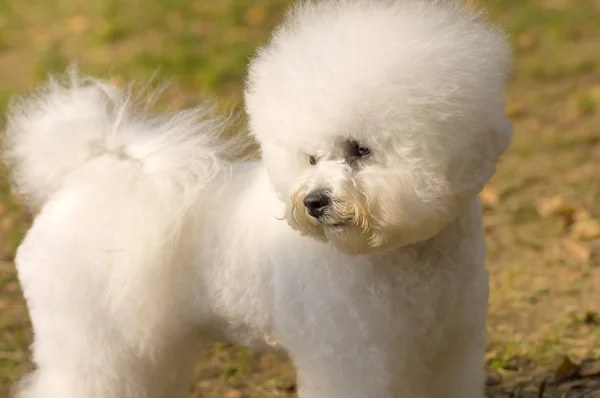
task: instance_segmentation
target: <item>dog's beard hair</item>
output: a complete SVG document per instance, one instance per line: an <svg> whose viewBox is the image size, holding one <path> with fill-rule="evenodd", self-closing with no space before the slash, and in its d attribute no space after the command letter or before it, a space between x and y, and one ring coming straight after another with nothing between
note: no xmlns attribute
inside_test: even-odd
<svg viewBox="0 0 600 398"><path fill-rule="evenodd" d="M333 189L334 195L331 205L325 216L326 222L330 224L341 224L340 228L334 226L330 228L320 223L309 215L303 201L309 191L308 186L304 184L292 194L290 198L291 205L290 216L293 226L305 233L318 239L328 241L342 251L352 253L358 253L384 246L387 240L379 227L380 223L375 213L376 206L367 193L362 190L354 183L349 183Z"/></svg>
<svg viewBox="0 0 600 398"><path fill-rule="evenodd" d="M304 184L290 196L291 208L290 215L293 222L291 225L310 235L325 241L326 239L323 226L314 220L308 213L303 203L304 199L308 193L308 187Z"/></svg>

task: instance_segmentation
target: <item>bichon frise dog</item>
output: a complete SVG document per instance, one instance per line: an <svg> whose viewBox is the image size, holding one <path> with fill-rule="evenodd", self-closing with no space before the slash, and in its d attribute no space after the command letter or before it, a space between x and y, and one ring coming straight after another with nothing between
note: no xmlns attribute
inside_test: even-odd
<svg viewBox="0 0 600 398"><path fill-rule="evenodd" d="M234 163L225 159L230 147L217 138L227 123L209 112L197 109L153 117L131 92L73 73L65 80L53 80L32 95L14 103L9 116L6 156L12 167L16 190L38 214L18 252L16 263L36 334L32 352L38 369L19 386L19 398L176 398L187 394L198 342L223 339L258 349L273 348L288 354L298 371L300 398L481 398L483 394L483 362L488 276L484 267L485 247L478 193L494 173L497 159L510 143L511 130L504 113L505 87L511 64L510 50L503 34L458 0L332 0L295 6L270 41L251 62L245 96L251 131L262 147L262 162Z"/></svg>

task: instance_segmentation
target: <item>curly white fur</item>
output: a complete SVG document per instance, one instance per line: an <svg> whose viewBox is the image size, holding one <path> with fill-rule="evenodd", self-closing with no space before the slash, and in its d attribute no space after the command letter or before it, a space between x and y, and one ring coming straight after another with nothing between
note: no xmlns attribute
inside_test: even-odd
<svg viewBox="0 0 600 398"><path fill-rule="evenodd" d="M478 193L495 171L496 161L510 142L510 123L504 118L504 92L511 61L505 37L478 12L461 7L459 0L328 0L296 5L271 40L251 62L245 98L252 132L261 144L263 161L234 164L223 159L230 146L217 140L226 122L203 109L153 117L134 93L72 72L63 81L52 80L36 93L12 104L5 155L14 169L15 188L39 214L18 252L17 266L35 330L34 357L38 369L20 385L18 398L184 398L198 342L221 338L258 349L273 348L288 354L298 369L300 398L483 398L482 370L488 285ZM307 196L324 191L328 200L319 215L307 209Z"/></svg>
<svg viewBox="0 0 600 398"><path fill-rule="evenodd" d="M357 215L369 229L359 249L411 243L431 237L459 214L495 171L495 161L510 142L510 129L504 117L504 89L510 62L510 50L504 37L477 12L466 12L459 2L399 0L374 2L365 0L307 3L295 8L275 34L270 45L262 50L252 63L246 99L254 133L268 151L263 151L266 164L276 173L272 177L283 198L301 195L318 185L333 189L333 197L352 202L352 208L369 210ZM349 137L373 148L373 157L357 174L331 153ZM345 239L354 229L348 229L339 239L326 229L324 233L342 249L354 250ZM309 154L323 159L316 168L307 168ZM290 147L298 152L297 163L281 159L290 155ZM300 226L306 230L315 230L304 222ZM358 189L363 195L353 195Z"/></svg>
<svg viewBox="0 0 600 398"><path fill-rule="evenodd" d="M123 90L103 81L79 75L75 69L61 78L51 80L31 95L14 100L10 108L4 153L6 162L13 167L14 192L22 195L27 205L40 214L18 253L17 264L36 333L35 358L40 367L78 366L80 362L68 357L68 351L79 350L81 355L124 356L135 354L154 359L163 345L173 345L170 341L188 321L177 312L177 285L173 283L179 271L173 267L182 255L183 234L189 221L191 206L207 205L221 188L212 182L228 175L229 165L219 155L231 149L218 139L227 124L225 119L214 117L210 108L198 108L170 115L149 116L146 109L152 99L138 96L129 88ZM45 371L37 376L46 382L32 382L34 392L24 396L62 397L111 397L99 387L97 395L84 392L89 387L67 386L53 390L57 376L48 381ZM68 338L67 330L79 330L87 334L91 327L107 345L114 337L104 336L103 330L119 334L123 343L110 345L100 354L83 340ZM114 397L145 396L133 392L138 388L123 384L110 389ZM50 346L64 350L65 360L57 358L54 350L48 353ZM55 333L65 334L64 346L53 340ZM61 317L61 313L82 313L80 318ZM115 365L111 372L133 372ZM200 192L210 198L203 203L197 200ZM147 298L149 291L162 299L154 301ZM48 234L45 239L33 238L40 234ZM34 288L38 280L46 287ZM125 343L131 353L123 353Z"/></svg>

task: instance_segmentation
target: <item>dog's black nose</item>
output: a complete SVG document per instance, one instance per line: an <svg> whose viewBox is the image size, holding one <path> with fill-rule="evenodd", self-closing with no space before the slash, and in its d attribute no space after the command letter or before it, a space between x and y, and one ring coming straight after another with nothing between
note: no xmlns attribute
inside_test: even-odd
<svg viewBox="0 0 600 398"><path fill-rule="evenodd" d="M310 193L305 197L303 202L307 209L309 214L314 218L318 218L322 216L326 208L330 203L330 196L328 191L324 190L317 190Z"/></svg>

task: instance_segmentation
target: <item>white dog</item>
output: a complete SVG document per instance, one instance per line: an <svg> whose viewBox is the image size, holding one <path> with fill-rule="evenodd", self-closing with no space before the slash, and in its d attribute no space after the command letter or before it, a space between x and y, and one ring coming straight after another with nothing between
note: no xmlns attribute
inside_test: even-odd
<svg viewBox="0 0 600 398"><path fill-rule="evenodd" d="M226 122L201 109L153 117L129 91L73 73L66 80L50 82L36 93L13 104L9 119L6 155L12 166L16 189L39 214L19 250L16 262L35 331L33 350L37 370L19 385L19 398L170 398L186 396L198 343L221 338L258 349L273 347L289 355L298 370L300 398L483 398L483 363L488 276L484 266L485 250L478 193L495 171L496 160L509 144L511 132L504 115L504 93L512 56L503 34L457 0L331 0L297 6L251 63L245 96L251 131L261 144L263 162L231 163L224 154L231 148L217 139Z"/></svg>

